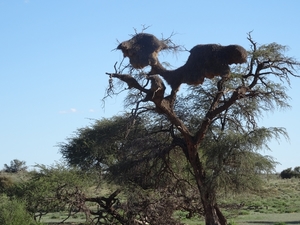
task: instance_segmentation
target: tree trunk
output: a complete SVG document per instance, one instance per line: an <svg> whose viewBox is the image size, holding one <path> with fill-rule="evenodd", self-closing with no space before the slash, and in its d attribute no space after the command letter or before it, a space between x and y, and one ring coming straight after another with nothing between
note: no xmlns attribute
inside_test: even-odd
<svg viewBox="0 0 300 225"><path fill-rule="evenodd" d="M204 209L205 217L205 224L208 225L226 225L227 223L226 219L225 218L219 209L216 203L214 203L210 200L209 199L205 199L201 198Z"/></svg>
<svg viewBox="0 0 300 225"><path fill-rule="evenodd" d="M201 197L201 201L204 209L205 224L208 225L227 225L227 221L226 219L220 210L216 202L216 193L215 191L209 183L209 181L207 180L203 166L201 162L197 151L198 147L190 143L188 144L187 145L187 151L185 151L185 154L190 163L193 168L193 170L198 189Z"/></svg>
<svg viewBox="0 0 300 225"><path fill-rule="evenodd" d="M215 210L213 206L209 205L208 205L206 206L205 207L205 224L208 225L221 225L220 221Z"/></svg>

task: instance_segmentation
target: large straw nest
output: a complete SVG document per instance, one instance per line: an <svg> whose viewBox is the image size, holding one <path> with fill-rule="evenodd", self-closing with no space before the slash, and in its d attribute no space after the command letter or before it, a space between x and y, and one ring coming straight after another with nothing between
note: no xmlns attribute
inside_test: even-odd
<svg viewBox="0 0 300 225"><path fill-rule="evenodd" d="M247 62L247 54L246 50L242 47L238 45L231 45L225 46L214 44L206 44L204 45L197 45L190 50L190 55L186 63L182 67L178 69L178 72L186 74L181 78L183 83L195 85L201 84L205 78L212 78L216 76L224 76L230 74L230 70L229 65L234 64Z"/></svg>
<svg viewBox="0 0 300 225"><path fill-rule="evenodd" d="M119 44L120 45L116 48L122 50L124 57L129 57L130 61L130 63L134 68L139 69L143 68L149 65L156 65L158 61L157 57L160 50L168 48L168 46L162 41L158 39L153 35L145 33L139 33L134 36L129 40L123 42Z"/></svg>

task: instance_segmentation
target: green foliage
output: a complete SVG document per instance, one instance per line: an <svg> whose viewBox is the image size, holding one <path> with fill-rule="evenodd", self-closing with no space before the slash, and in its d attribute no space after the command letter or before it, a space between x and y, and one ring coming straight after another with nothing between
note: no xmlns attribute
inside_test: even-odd
<svg viewBox="0 0 300 225"><path fill-rule="evenodd" d="M7 189L8 189L13 185L13 181L11 177L0 175L0 194L2 193L6 193Z"/></svg>
<svg viewBox="0 0 300 225"><path fill-rule="evenodd" d="M42 215L44 215L50 212L56 212L68 209L77 210L78 199L82 196L82 192L90 187L91 181L89 175L77 169L71 169L61 164L57 164L53 166L36 165L37 170L30 173L31 177L26 181L15 184L9 191L9 195L21 200L26 204L26 209L37 218L40 219Z"/></svg>
<svg viewBox="0 0 300 225"><path fill-rule="evenodd" d="M109 119L95 120L91 126L79 129L77 131L73 137L67 139L67 142L59 144L61 154L68 164L72 166L79 167L84 170L95 168L99 170L104 170L115 162L122 153L120 150L126 143L128 139L132 139L134 135L139 134L136 132L129 132L132 124L138 125L140 123L134 118L129 118L125 115L123 116L116 116ZM137 125L133 129L137 129Z"/></svg>
<svg viewBox="0 0 300 225"><path fill-rule="evenodd" d="M21 161L17 159L15 159L10 162L10 166L6 164L4 164L4 171L8 173L17 173L21 171L26 171L27 169L26 163L25 161Z"/></svg>
<svg viewBox="0 0 300 225"><path fill-rule="evenodd" d="M272 135L272 130L262 128L254 130L250 133L245 133L229 131L222 133L213 141L207 136L203 143L201 151L202 156L205 160L206 170L211 178L211 188L215 189L220 187L220 191L229 191L243 192L251 190L258 190L262 184L261 173L269 174L272 173L276 164L272 157L262 155L257 152Z"/></svg>
<svg viewBox="0 0 300 225"><path fill-rule="evenodd" d="M35 225L37 224L34 220L32 216L26 211L26 207L25 203L19 200L14 199L10 199L6 196L4 195L0 195L0 224L5 225L26 225Z"/></svg>
<svg viewBox="0 0 300 225"><path fill-rule="evenodd" d="M84 170L95 168L101 171L103 176L119 183L124 183L132 182L145 188L166 184L169 179L162 171L166 167L165 163L167 162L165 157L174 147L170 146L170 137L168 133L159 131L160 127L156 127L158 122L161 127L161 121L159 117L153 118L149 117L141 118L137 117L133 118L126 115L107 119L97 120L91 126L78 130L73 138L68 139L68 142L60 145L60 150L69 165L78 167ZM181 153L181 158L184 156Z"/></svg>

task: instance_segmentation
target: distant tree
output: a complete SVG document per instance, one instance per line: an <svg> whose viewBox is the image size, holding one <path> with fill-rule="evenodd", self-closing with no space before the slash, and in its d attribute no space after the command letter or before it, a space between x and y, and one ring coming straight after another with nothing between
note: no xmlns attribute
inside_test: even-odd
<svg viewBox="0 0 300 225"><path fill-rule="evenodd" d="M299 174L300 174L300 166L298 166L294 168L294 171Z"/></svg>
<svg viewBox="0 0 300 225"><path fill-rule="evenodd" d="M277 138L281 135L288 136L283 128L266 128L258 126L258 119L266 111L271 111L277 108L285 108L289 107L285 84L290 86L290 76L298 77L295 73L300 64L294 59L285 55L286 47L275 43L259 46L249 34L248 38L252 49L248 52L240 46L236 45L225 46L213 45L198 45L191 49L189 57L184 65L174 70L167 70L160 62L157 56L161 50L172 50L177 49L170 39L158 40L153 34L135 34L130 40L122 42L117 48L123 52L124 56L129 58L130 64L115 66L115 72L107 73L110 77L108 96L118 93L115 89L113 79L117 79L128 85L129 94L125 101L127 106L133 107L133 116L141 117L150 111L159 115L165 119L164 123L160 126L160 131L169 133L170 140L172 147L180 148L190 166L190 171L198 188L199 198L204 210L206 225L226 225L227 221L217 204L218 182L228 178L233 181L242 178L247 181L248 170L254 174L262 170L271 171L274 167L274 161L269 161L256 152L263 148L267 148L267 142L272 138ZM177 96L179 87L183 84L194 85L189 87L182 97ZM167 90L165 80L172 90L170 94L166 94ZM234 66L231 64L244 62L248 64ZM151 67L149 72L142 70L146 66ZM259 162L255 163L255 157Z"/></svg>
<svg viewBox="0 0 300 225"><path fill-rule="evenodd" d="M293 169L291 168L293 167L289 168L288 168L284 170L280 173L280 177L283 179L289 179L294 177L299 178L300 176L300 167L296 167Z"/></svg>
<svg viewBox="0 0 300 225"><path fill-rule="evenodd" d="M25 161L21 161L17 159L15 159L10 162L10 165L4 164L4 171L8 173L15 173L23 171L26 171L28 167L27 168L26 163Z"/></svg>

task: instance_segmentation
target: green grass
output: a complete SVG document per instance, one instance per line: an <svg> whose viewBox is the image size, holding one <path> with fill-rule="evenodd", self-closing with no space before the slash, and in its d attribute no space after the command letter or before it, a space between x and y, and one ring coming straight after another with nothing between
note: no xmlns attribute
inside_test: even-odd
<svg viewBox="0 0 300 225"><path fill-rule="evenodd" d="M264 189L260 193L252 194L253 195L247 194L246 196L242 194L228 197L221 202L225 202L226 204L235 203L239 204L243 202L244 206L241 210L244 214L247 210L249 215L251 212L262 213L266 214L279 213L300 213L300 179L291 179L285 180L274 178L266 182Z"/></svg>
<svg viewBox="0 0 300 225"><path fill-rule="evenodd" d="M266 213L268 214L260 213L256 213L254 212L248 215L240 215L234 218L228 219L228 223L232 225L282 225L286 224L287 225L300 225L300 213L296 213L280 214L276 213L274 214ZM194 218L190 220L182 220L185 224L192 225L203 225L205 224L203 220L204 219Z"/></svg>
<svg viewBox="0 0 300 225"><path fill-rule="evenodd" d="M238 216L238 217L234 219L239 225L270 225L278 223L292 224L295 225L300 224L300 213L291 213L285 214L287 213L281 214L277 214L279 213L273 214L251 213L253 214L248 215Z"/></svg>
<svg viewBox="0 0 300 225"><path fill-rule="evenodd" d="M68 216L67 213L62 212L59 212L55 213L50 213L45 216L42 217L41 222L44 224L59 224ZM85 215L82 213L77 213L76 215L72 216L65 222L70 223L76 224L83 223L85 222Z"/></svg>

